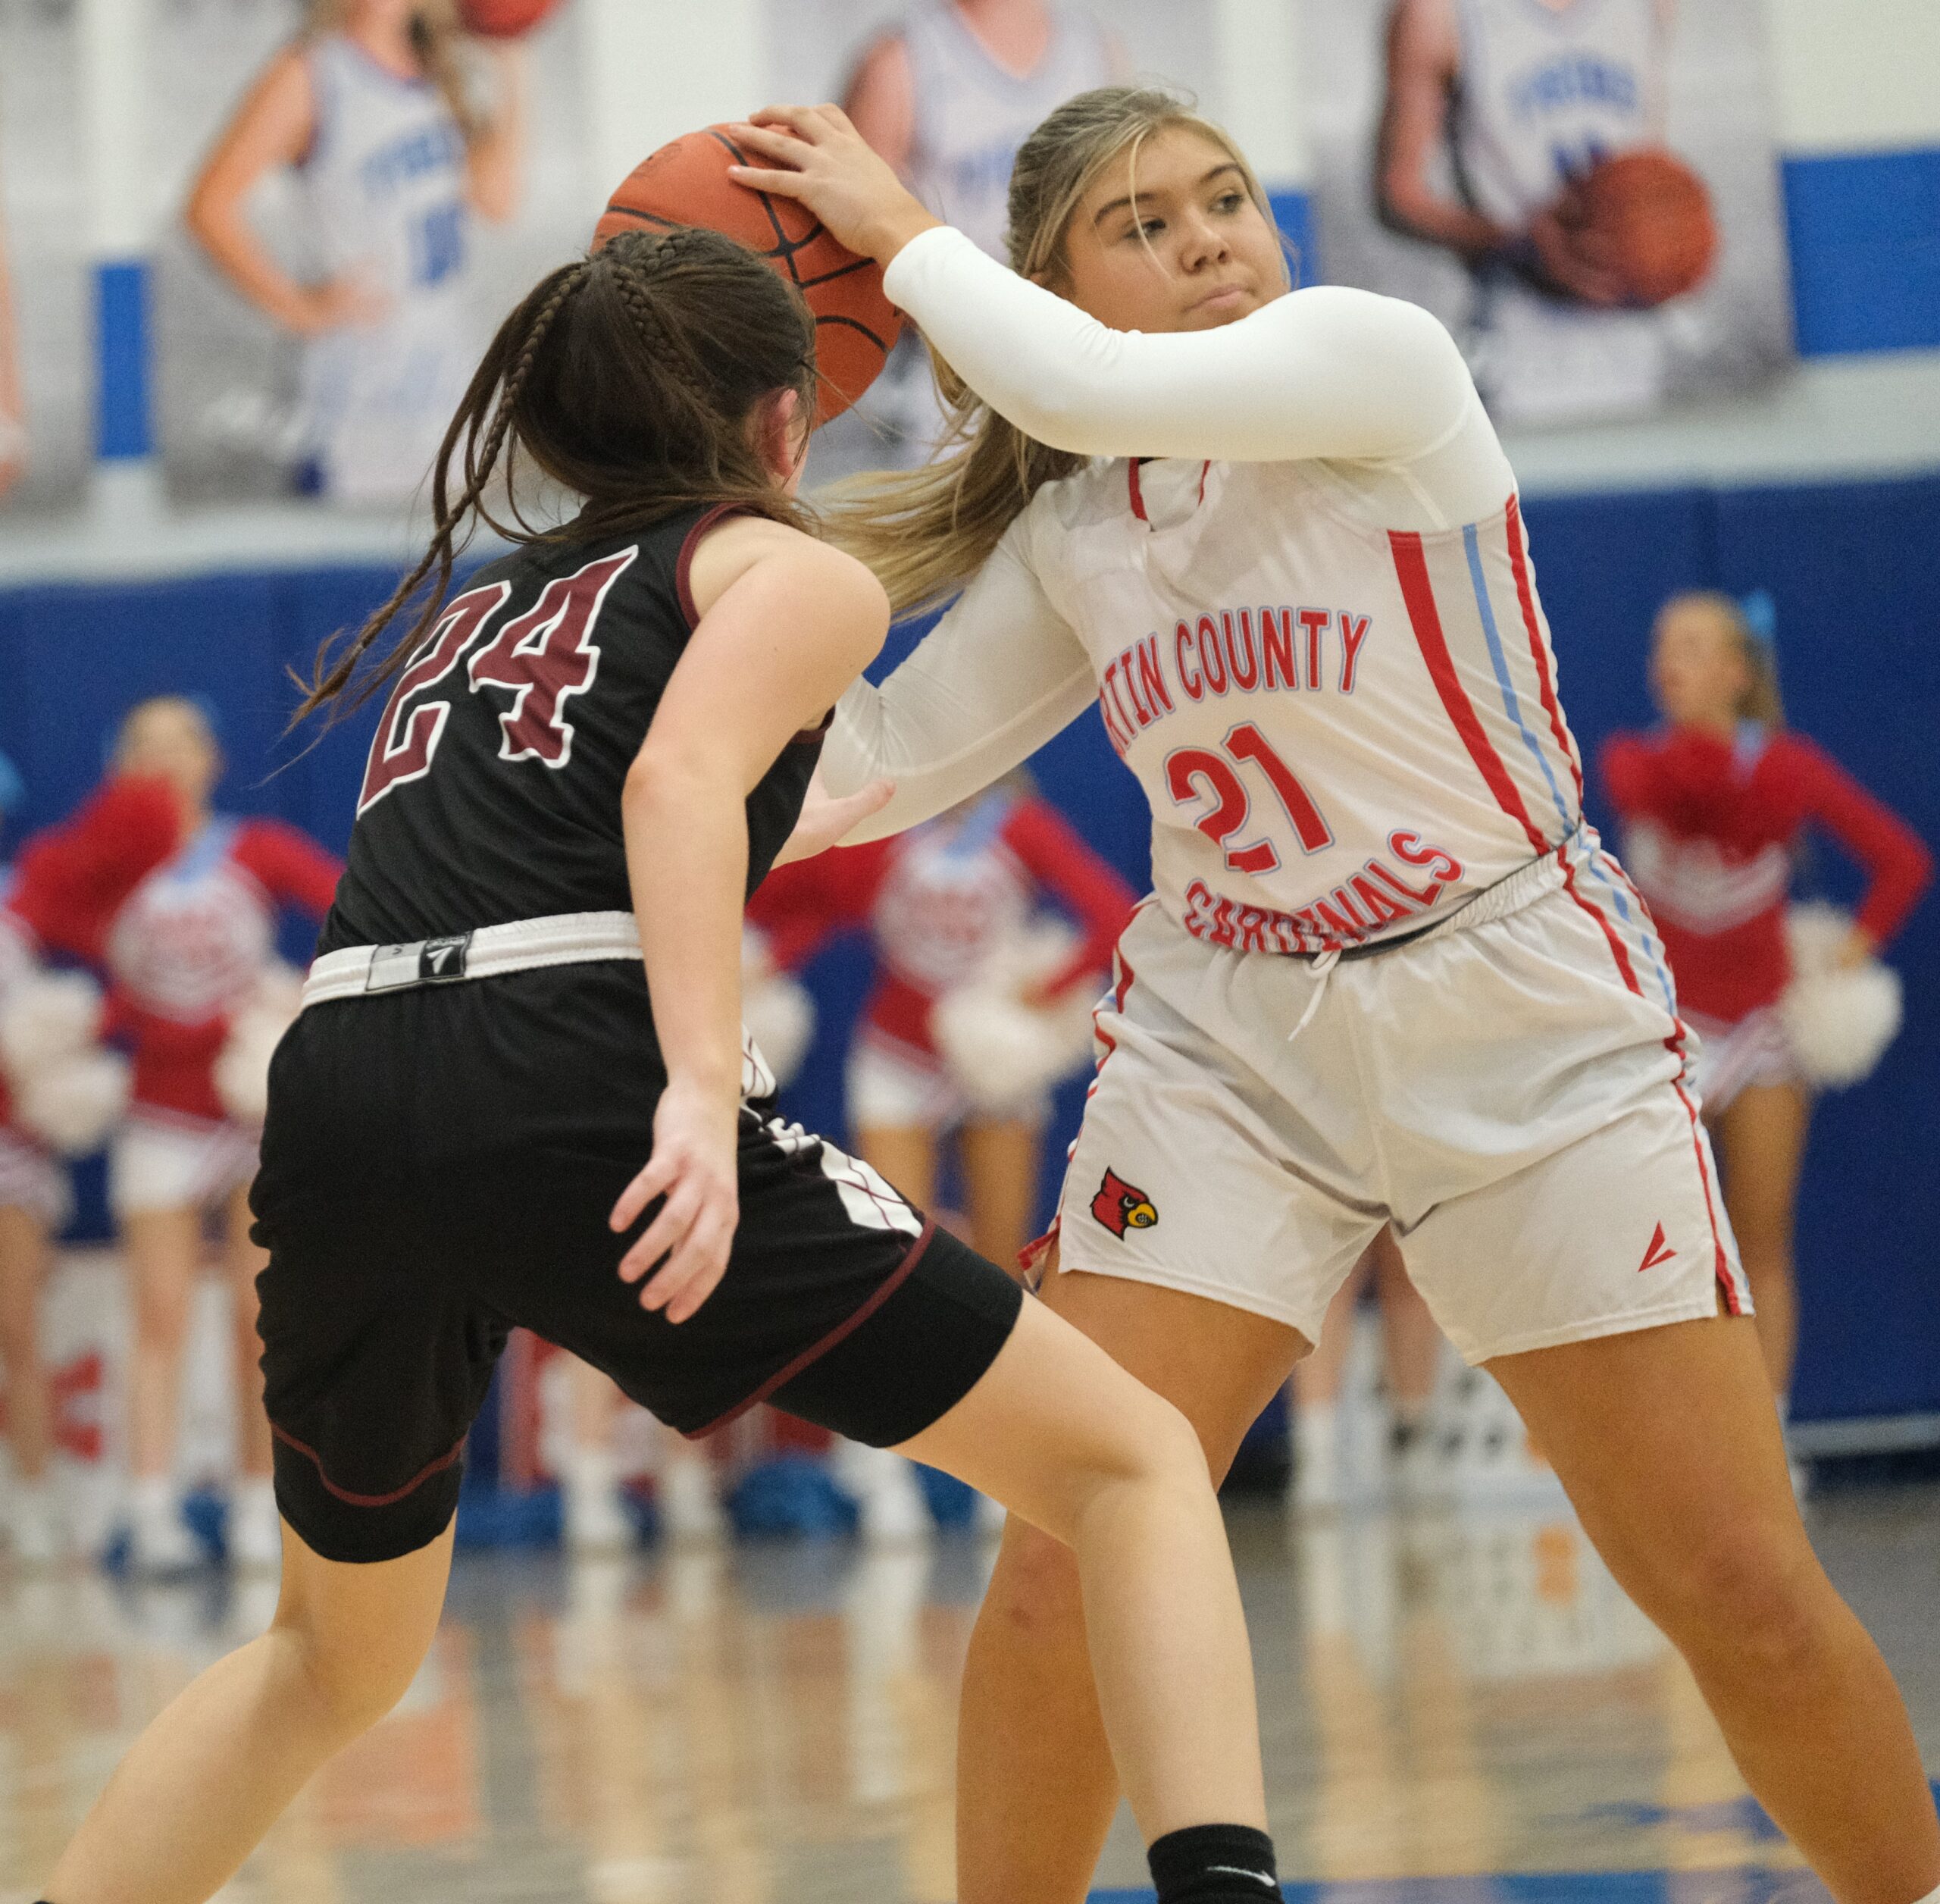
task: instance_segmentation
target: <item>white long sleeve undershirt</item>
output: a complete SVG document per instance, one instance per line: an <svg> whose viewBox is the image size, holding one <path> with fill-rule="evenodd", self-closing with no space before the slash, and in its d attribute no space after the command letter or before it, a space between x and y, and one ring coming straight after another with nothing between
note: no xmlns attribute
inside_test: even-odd
<svg viewBox="0 0 1940 1904"><path fill-rule="evenodd" d="M1082 456L1305 463L1345 507L1375 528L1438 531L1501 508L1514 478L1453 338L1432 315L1407 302L1342 287L1319 287L1284 295L1237 322L1209 330L1151 334L1112 331L1069 302L1009 271L950 227L937 227L910 241L887 269L886 289L990 407L1041 443ZM963 799L1026 758L1089 706L1097 691L1091 659L1031 572L1019 523L948 613L880 688L859 683L841 701L822 757L824 781L839 794L879 776L898 781L895 800L849 838L857 842L903 830Z"/></svg>

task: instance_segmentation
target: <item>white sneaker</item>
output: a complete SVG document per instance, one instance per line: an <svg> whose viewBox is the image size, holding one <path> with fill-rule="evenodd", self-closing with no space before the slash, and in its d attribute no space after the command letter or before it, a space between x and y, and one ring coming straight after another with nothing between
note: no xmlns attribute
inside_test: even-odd
<svg viewBox="0 0 1940 1904"><path fill-rule="evenodd" d="M130 1570L144 1576L161 1577L182 1575L200 1567L205 1560L204 1550L182 1516L180 1502L171 1486L139 1483L132 1516L129 1560Z"/></svg>
<svg viewBox="0 0 1940 1904"><path fill-rule="evenodd" d="M1344 1489L1338 1414L1330 1405L1296 1410L1294 1414L1294 1467L1289 1494L1293 1505L1304 1511L1331 1511L1342 1505Z"/></svg>
<svg viewBox="0 0 1940 1904"><path fill-rule="evenodd" d="M45 1567L54 1564L61 1557L62 1549L61 1529L51 1487L45 1481L32 1483L17 1480L13 1489L11 1507L11 1542L15 1564L23 1567Z"/></svg>
<svg viewBox="0 0 1940 1904"><path fill-rule="evenodd" d="M857 1503L859 1533L865 1543L873 1545L906 1545L928 1539L934 1533L934 1522L912 1463L886 1450L849 1443L840 1449L836 1459L836 1478Z"/></svg>
<svg viewBox="0 0 1940 1904"><path fill-rule="evenodd" d="M282 1561L281 1524L272 1482L264 1478L239 1481L231 1495L227 1528L227 1550L230 1564L240 1570L265 1574L280 1573Z"/></svg>
<svg viewBox="0 0 1940 1904"><path fill-rule="evenodd" d="M615 1486L608 1482L589 1484L569 1478L562 1490L562 1533L566 1546L577 1555L617 1554L633 1545L634 1530Z"/></svg>
<svg viewBox="0 0 1940 1904"><path fill-rule="evenodd" d="M718 1495L712 1462L704 1458L690 1457L666 1460L658 1477L657 1500L662 1527L669 1540L687 1544L714 1544L722 1541L728 1530L727 1519Z"/></svg>

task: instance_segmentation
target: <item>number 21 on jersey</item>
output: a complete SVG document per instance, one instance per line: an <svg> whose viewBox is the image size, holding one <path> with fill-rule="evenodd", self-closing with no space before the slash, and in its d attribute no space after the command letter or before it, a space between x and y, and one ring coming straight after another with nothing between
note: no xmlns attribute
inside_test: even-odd
<svg viewBox="0 0 1940 1904"><path fill-rule="evenodd" d="M637 546L589 564L572 575L549 581L532 607L506 623L490 642L472 654L466 670L469 692L491 688L509 691L512 703L499 713L501 760L537 759L555 770L569 763L574 735L567 703L592 687L600 653L590 641L609 591L638 556ZM392 691L374 738L358 807L360 816L394 788L429 773L459 689L450 677L511 595L511 584L500 581L470 590L449 603Z"/></svg>

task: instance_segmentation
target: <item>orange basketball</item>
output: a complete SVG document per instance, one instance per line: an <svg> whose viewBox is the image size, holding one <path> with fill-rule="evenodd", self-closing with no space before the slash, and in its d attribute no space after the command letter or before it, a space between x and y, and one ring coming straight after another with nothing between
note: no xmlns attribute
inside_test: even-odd
<svg viewBox="0 0 1940 1904"><path fill-rule="evenodd" d="M1719 243L1709 193L1699 175L1672 154L1661 149L1639 149L1602 160L1593 168L1580 186L1583 220L1626 285L1629 304L1652 308L1696 289L1709 277Z"/></svg>
<svg viewBox="0 0 1940 1904"><path fill-rule="evenodd" d="M534 29L558 8L561 0L460 0L461 19L465 30L480 37L503 39L519 38Z"/></svg>
<svg viewBox="0 0 1940 1904"><path fill-rule="evenodd" d="M809 211L792 200L744 187L728 177L727 167L748 159L724 127L715 126L682 136L652 154L619 186L595 232L595 249L621 230L700 226L721 233L752 249L798 285L815 318L817 365L821 384L816 425L825 423L852 405L878 377L900 330L901 317L884 293L881 268L840 243Z"/></svg>

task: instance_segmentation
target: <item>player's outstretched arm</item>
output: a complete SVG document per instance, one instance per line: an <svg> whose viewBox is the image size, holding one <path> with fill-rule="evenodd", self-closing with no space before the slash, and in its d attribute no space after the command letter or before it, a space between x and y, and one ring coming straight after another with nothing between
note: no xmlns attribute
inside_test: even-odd
<svg viewBox="0 0 1940 1904"><path fill-rule="evenodd" d="M884 262L887 292L982 399L1036 440L1078 455L1276 461L1317 458L1410 461L1445 443L1478 405L1466 367L1446 328L1419 306L1356 290L1325 287L1281 296L1241 320L1213 330L1153 334L1112 330L1069 301L998 265L962 233L937 225L835 108L769 108L739 135L768 165L730 168L740 182L804 202L846 243Z"/></svg>
<svg viewBox="0 0 1940 1904"><path fill-rule="evenodd" d="M702 540L690 572L700 619L668 687L623 791L623 822L631 886L658 1038L669 1080L656 1114L650 1160L616 1204L611 1220L616 1232L631 1226L658 1198L665 1201L620 1264L623 1279L644 1282L640 1301L680 1323L698 1309L724 1273L737 1218L736 1163L741 1076L740 932L749 862L745 800L798 734L818 727L828 709L879 648L889 623L887 598L862 565L805 535L771 523L735 518Z"/></svg>
<svg viewBox="0 0 1940 1904"><path fill-rule="evenodd" d="M872 781L893 781L893 794L842 838L850 845L884 838L932 818L1003 777L1080 716L1097 697L1090 659L1068 623L1056 612L1025 556L1031 525L1027 518L1014 525L959 600L880 687L859 680L840 699L825 744L820 774L831 796L858 794Z"/></svg>

